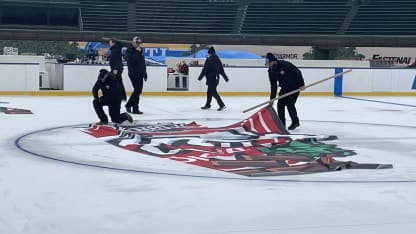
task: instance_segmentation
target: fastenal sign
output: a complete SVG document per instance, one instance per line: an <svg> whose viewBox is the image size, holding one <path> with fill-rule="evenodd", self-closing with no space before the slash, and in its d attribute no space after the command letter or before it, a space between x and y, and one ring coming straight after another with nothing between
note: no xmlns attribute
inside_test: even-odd
<svg viewBox="0 0 416 234"><path fill-rule="evenodd" d="M383 56L378 54L374 54L372 58L372 60L383 61L390 61L396 64L407 64L407 65L412 63L412 59L411 57L397 56ZM416 59L416 57L414 61L413 59L414 62Z"/></svg>

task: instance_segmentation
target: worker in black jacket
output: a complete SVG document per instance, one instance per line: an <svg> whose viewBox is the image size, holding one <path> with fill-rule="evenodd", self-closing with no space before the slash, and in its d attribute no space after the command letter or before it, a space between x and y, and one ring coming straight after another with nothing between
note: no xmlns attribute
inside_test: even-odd
<svg viewBox="0 0 416 234"><path fill-rule="evenodd" d="M94 108L100 120L97 124L108 124L108 118L103 109L103 106L108 106L109 112L112 122L116 123L120 123L126 121L133 122L132 117L127 113L120 114L121 103L122 95L122 91L118 81L114 74L110 72L105 69L101 69L97 80L92 89L92 93L94 98L93 103ZM100 98L98 95L98 90L101 90L102 95Z"/></svg>
<svg viewBox="0 0 416 234"><path fill-rule="evenodd" d="M199 82L205 76L207 80L206 83L208 87L207 92L207 97L206 104L200 109L209 109L211 106L211 101L213 96L218 103L219 107L216 111L221 111L225 109L225 105L217 91L217 86L219 82L219 75L221 75L227 83L229 81L228 77L224 71L223 65L219 57L217 56L213 47L208 48L208 57L205 62L202 70L198 78Z"/></svg>
<svg viewBox="0 0 416 234"><path fill-rule="evenodd" d="M277 60L275 56L271 53L267 53L266 58L269 68L268 67L269 80L271 85L270 100L275 98L277 93L277 81L281 88L279 93L279 97L280 96L287 93L297 89L304 90L304 80L301 71L293 64L287 61L281 60ZM300 92L297 92L284 98L279 99L277 103L277 107L278 115L280 119L284 126L286 126L285 115L285 108L287 107L291 120L291 124L288 128L289 130L293 130L301 125L298 117L295 105Z"/></svg>
<svg viewBox="0 0 416 234"><path fill-rule="evenodd" d="M135 36L132 40L132 44L126 49L125 57L127 61L128 71L128 75L131 81L132 85L134 89L129 99L125 105L127 112L135 114L144 114L139 109L139 104L140 96L142 92L144 81L147 81L147 77L145 57L144 56L142 47L140 47L141 39Z"/></svg>
<svg viewBox="0 0 416 234"><path fill-rule="evenodd" d="M116 77L120 85L122 97L122 100L127 100L127 98L125 88L122 79L123 68L122 57L122 43L114 39L110 39L109 42L110 48L110 52L109 63L111 71Z"/></svg>

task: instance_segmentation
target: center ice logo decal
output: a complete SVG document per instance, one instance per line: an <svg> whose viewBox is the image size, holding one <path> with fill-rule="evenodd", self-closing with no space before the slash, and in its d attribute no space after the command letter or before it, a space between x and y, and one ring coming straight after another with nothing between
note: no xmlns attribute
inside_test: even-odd
<svg viewBox="0 0 416 234"><path fill-rule="evenodd" d="M149 155L213 169L248 176L267 176L324 172L345 169L371 169L392 168L391 164L362 164L350 161L341 161L333 159L356 155L354 151L340 148L333 144L328 144L321 142L338 138L334 136L300 135L292 134L286 131L271 105L265 107L246 119L226 127L210 128L194 123L177 123L137 124L130 126L122 126L94 125L88 128L82 128L81 130L97 138L104 137L108 143L129 150L137 152L142 155Z"/></svg>

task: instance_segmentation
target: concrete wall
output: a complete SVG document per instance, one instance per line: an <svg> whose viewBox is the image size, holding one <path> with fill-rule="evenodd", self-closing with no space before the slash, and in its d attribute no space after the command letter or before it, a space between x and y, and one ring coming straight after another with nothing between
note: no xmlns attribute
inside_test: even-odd
<svg viewBox="0 0 416 234"><path fill-rule="evenodd" d="M0 63L0 91L35 91L39 90L39 74L40 72L38 63L9 63L11 64L4 63Z"/></svg>
<svg viewBox="0 0 416 234"><path fill-rule="evenodd" d="M109 66L101 65L79 65L72 64L64 66L64 80L63 91L91 91L92 87L97 79L98 75L98 71L101 69L108 69L109 71ZM144 91L156 92L167 91L167 84L166 80L167 74L167 66L148 66L147 70L149 78L145 85ZM130 80L128 76L128 71L126 66L122 74L124 86L128 92L133 90Z"/></svg>
<svg viewBox="0 0 416 234"><path fill-rule="evenodd" d="M217 89L223 92L269 92L269 85L268 76L266 67L226 67L225 71L231 80L227 83L222 79ZM65 65L64 70L65 77L64 84L64 91L90 91L97 78L99 68L109 68L105 66L81 65ZM167 91L167 66L148 66L148 80L144 85L143 92L176 92L174 91ZM303 72L306 85L326 77L334 75L334 68L300 68ZM199 81L197 79L201 71L202 67L190 67L189 72L188 92L206 92L205 80ZM308 92L332 92L334 85L334 80L330 80L309 88ZM125 87L127 91L132 91L131 83L127 74L127 67L122 75Z"/></svg>
<svg viewBox="0 0 416 234"><path fill-rule="evenodd" d="M337 67L355 67L370 68L370 61L342 60L296 60L286 59L299 67L324 67L328 68L328 67L332 68ZM265 59L220 59L224 64L230 66L265 66ZM199 65L203 65L206 59L204 58L186 58L166 57L166 63L169 67L176 68L177 64L181 61L185 61L187 63L193 62L197 61Z"/></svg>
<svg viewBox="0 0 416 234"><path fill-rule="evenodd" d="M412 88L416 75L416 69L390 68L391 69L382 68L378 69L362 67L352 67L349 63L344 61L344 70L352 68L352 72L348 73L341 79L342 91L351 94L356 93L361 95L370 94L368 95L384 92L384 94L394 93L412 95L416 93ZM225 70L230 79L229 84L222 80L219 85L218 90L226 95L247 95L265 93L269 92L269 85L267 72L267 68L263 66L258 66L254 67L226 67ZM40 67L38 63L0 63L0 94L4 94L8 91L39 91L39 77ZM189 83L187 91L167 91L167 66L148 66L148 80L144 85L144 94L176 95L192 95L196 93L206 92L205 81L196 81L202 67L190 67L189 72ZM104 68L108 69L110 67L103 65L89 65L65 64L64 69L63 91L56 92L56 94L65 94L65 92L77 92L81 95L89 95L92 87L97 78L99 69ZM306 85L310 84L327 77L334 75L335 71L335 67L304 67L300 66L303 73ZM302 94L314 94L325 93L329 94L333 93L335 88L335 79L332 79L309 88ZM132 91L132 87L125 68L123 75L123 80L127 91ZM323 64L327 65L329 61L321 61L321 65ZM343 65L338 61L336 65Z"/></svg>

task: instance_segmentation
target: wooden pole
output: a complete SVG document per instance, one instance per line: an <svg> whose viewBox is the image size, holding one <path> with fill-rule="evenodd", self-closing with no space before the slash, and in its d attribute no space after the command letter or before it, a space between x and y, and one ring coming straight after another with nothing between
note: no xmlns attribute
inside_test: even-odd
<svg viewBox="0 0 416 234"><path fill-rule="evenodd" d="M115 39L113 40L118 41L122 43L131 44L132 42L132 41L120 39L106 37L102 37L103 40L105 41L109 41L111 39Z"/></svg>
<svg viewBox="0 0 416 234"><path fill-rule="evenodd" d="M277 100L281 99L288 96L301 91L302 89L299 88L284 94L280 96L265 102L259 104L244 110L241 112L245 113L252 110L267 104L270 104ZM330 79L332 79L347 73L353 71L350 69L343 72L335 74L335 75L322 79L312 83L304 87L304 89L315 85L321 83Z"/></svg>

